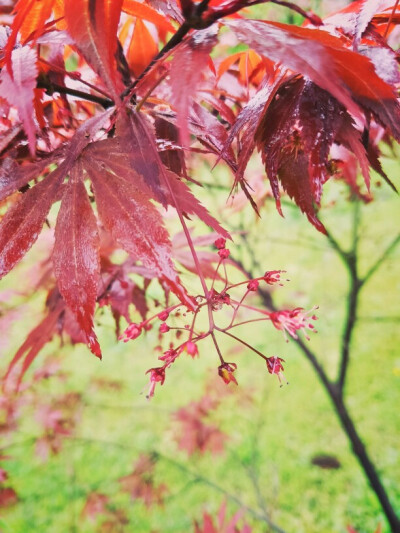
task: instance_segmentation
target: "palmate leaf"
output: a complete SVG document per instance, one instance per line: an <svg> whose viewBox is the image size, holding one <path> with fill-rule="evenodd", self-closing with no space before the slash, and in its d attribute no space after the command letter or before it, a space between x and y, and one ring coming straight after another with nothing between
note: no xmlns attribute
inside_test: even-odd
<svg viewBox="0 0 400 533"><path fill-rule="evenodd" d="M261 116L255 135L255 139L261 154L278 208L280 210L278 177L284 188L319 231L324 231L323 227L316 217L313 204L320 204L323 184L331 177L330 160L330 149L334 143L343 144L357 156L367 187L369 187L369 166L368 155L361 141L361 134L355 127L353 120L337 100L311 82L299 77L291 77L283 83Z"/></svg>
<svg viewBox="0 0 400 533"><path fill-rule="evenodd" d="M187 185L172 172L165 168L158 153L154 134L144 116L132 110L129 115L122 115L117 122L116 129L117 136L115 138L97 142L88 147L86 154L86 159L95 158L123 180L128 180L133 185L166 207L171 206L187 215L196 215L207 225L226 238L230 238L228 232L208 212L194 196Z"/></svg>
<svg viewBox="0 0 400 533"><path fill-rule="evenodd" d="M313 30L257 21L229 21L228 25L246 42L260 53L264 52L271 58L282 63L293 71L291 75L284 71L268 79L266 84L240 113L225 146L229 146L241 131L236 179L246 191L244 171L254 147L254 140L262 156L269 180L280 212L280 201L279 182L310 220L321 231L325 231L315 215L314 204L320 204L323 184L331 177L330 150L333 144L343 145L357 157L366 184L369 189L369 166L375 168L391 186L370 146L363 145L361 133L355 126L352 116L356 117L365 125L371 116L399 139L400 130L399 126L400 108L392 86L378 76L377 71L367 57L347 49L343 41L320 30ZM391 59L391 70L398 71L396 67ZM300 175L300 168L307 174ZM397 75L390 77L396 82Z"/></svg>
<svg viewBox="0 0 400 533"><path fill-rule="evenodd" d="M6 275L22 258L37 239L52 205L59 197L59 192L66 176L71 173L75 179L74 168L80 153L109 118L109 112L105 112L84 123L77 131L68 146L68 150L59 150L50 162L61 160L59 166L41 181L24 192L19 199L7 212L0 224L0 278ZM73 179L67 186L63 201L56 233L55 268L62 293L87 336L89 345L96 355L101 354L91 329L93 310L93 296L89 289L97 283L96 268L91 265L86 269L90 272L81 271L77 264L80 259L84 263L90 259L95 262L94 255L95 242L90 242L90 235L94 230L93 221L90 217L87 205L83 205L84 198L80 189L79 205L73 203ZM19 169L19 175L16 180L4 179L4 190L10 193L25 184L43 170L46 163L42 162ZM88 229L78 227L82 222L80 216L83 212L87 218ZM86 290L90 291L86 297L82 295ZM65 245L65 252L63 256L62 249Z"/></svg>

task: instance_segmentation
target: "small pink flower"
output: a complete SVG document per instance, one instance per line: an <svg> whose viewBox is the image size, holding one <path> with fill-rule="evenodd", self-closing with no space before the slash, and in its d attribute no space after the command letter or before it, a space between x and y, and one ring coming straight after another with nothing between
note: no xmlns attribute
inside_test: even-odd
<svg viewBox="0 0 400 533"><path fill-rule="evenodd" d="M283 371L284 371L284 367L283 367L282 363L285 360L281 358L276 356L271 356L273 357L268 357L266 361L268 372L271 374L278 374Z"/></svg>
<svg viewBox="0 0 400 533"><path fill-rule="evenodd" d="M123 334L119 337L119 340L123 340L123 342L128 342L129 340L133 340L140 336L143 327L142 324L131 323L126 329Z"/></svg>
<svg viewBox="0 0 400 533"><path fill-rule="evenodd" d="M273 357L268 357L266 360L267 369L270 374L275 374L278 378L281 385L282 387L282 381L284 368L282 364L283 361L284 363L284 359L281 358L276 356L271 356Z"/></svg>
<svg viewBox="0 0 400 533"><path fill-rule="evenodd" d="M185 351L193 358L195 358L197 355L198 357L198 348L196 344L191 341L187 341L183 347L183 351Z"/></svg>
<svg viewBox="0 0 400 533"><path fill-rule="evenodd" d="M225 248L226 243L226 239L221 237L222 238L218 238L214 243L214 244L218 250Z"/></svg>
<svg viewBox="0 0 400 533"><path fill-rule="evenodd" d="M154 392L156 384L160 383L162 386L165 380L165 367L156 367L158 368L153 368L148 370L145 374L150 373L150 385L148 394L146 398L150 398L154 396Z"/></svg>
<svg viewBox="0 0 400 533"><path fill-rule="evenodd" d="M223 260L228 258L230 254L230 250L226 248L221 248L223 249L219 249L218 254L221 259L223 259Z"/></svg>
<svg viewBox="0 0 400 533"><path fill-rule="evenodd" d="M280 270L274 270L270 271L266 271L263 278L267 284L272 285L275 283L280 282L280 274L286 271Z"/></svg>
<svg viewBox="0 0 400 533"><path fill-rule="evenodd" d="M271 320L276 329L288 332L292 337L296 339L298 338L297 331L303 329L314 330L315 332L314 326L309 320L308 315L314 311L315 307L306 313L304 309L299 307L292 310L286 310L273 312L269 314ZM314 315L312 315L310 320L315 320L318 318ZM304 336L309 340L308 334Z"/></svg>
<svg viewBox="0 0 400 533"><path fill-rule="evenodd" d="M255 279L252 280L251 279L247 286L247 289L250 291L257 291L259 286L259 281Z"/></svg>
<svg viewBox="0 0 400 533"><path fill-rule="evenodd" d="M169 312L166 310L164 310L158 314L158 318L163 322L167 320L169 316Z"/></svg>
<svg viewBox="0 0 400 533"><path fill-rule="evenodd" d="M165 351L162 356L161 355L158 359L165 362L165 366L168 366L172 364L178 356L179 355L177 351L171 348L171 349Z"/></svg>
<svg viewBox="0 0 400 533"><path fill-rule="evenodd" d="M164 321L160 326L159 330L161 334L162 333L167 333L170 329L170 328Z"/></svg>
<svg viewBox="0 0 400 533"><path fill-rule="evenodd" d="M237 381L234 375L234 373L237 369L237 365L234 363L229 363L225 362L219 366L218 369L218 373L225 383L228 384L232 382L238 385Z"/></svg>

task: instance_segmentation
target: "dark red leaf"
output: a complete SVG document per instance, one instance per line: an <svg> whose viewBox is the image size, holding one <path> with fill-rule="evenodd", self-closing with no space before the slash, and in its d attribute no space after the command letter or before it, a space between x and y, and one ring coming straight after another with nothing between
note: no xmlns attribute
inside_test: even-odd
<svg viewBox="0 0 400 533"><path fill-rule="evenodd" d="M73 312L80 326L86 334L88 343L93 353L101 358L101 351L93 330L93 317L97 295L97 287L100 269L99 264L99 240L96 219L93 212L78 167L72 171L63 197L55 231L55 244L53 254L54 271L60 293L67 304Z"/></svg>
<svg viewBox="0 0 400 533"><path fill-rule="evenodd" d="M308 157L302 152L297 153L294 151L290 153L285 153L278 171L280 181L284 189L306 215L310 222L322 233L327 233L323 225L316 216L313 204L313 196L311 186L308 175Z"/></svg>
<svg viewBox="0 0 400 533"><path fill-rule="evenodd" d="M35 242L42 228L51 206L54 201L64 175L59 168L41 182L24 193L19 201L10 208L2 220L0 226L0 278L6 275L22 258Z"/></svg>
<svg viewBox="0 0 400 533"><path fill-rule="evenodd" d="M179 133L177 128L175 125L161 117L156 117L155 122L155 128L158 144L160 158L164 165L177 175L182 176L186 176L186 170L183 150L178 148L179 138Z"/></svg>
<svg viewBox="0 0 400 533"><path fill-rule="evenodd" d="M117 153L121 154L126 154L129 160L130 167L140 175L146 184L151 190L155 199L161 203L166 207L167 204L163 187L165 184L165 168L158 154L155 137L151 131L149 126L142 114L132 110L129 115L122 114L117 124L117 139L113 142L117 143Z"/></svg>
<svg viewBox="0 0 400 533"><path fill-rule="evenodd" d="M130 125L124 122L116 129L119 137L95 143L87 150L88 162L92 157L100 161L103 168L107 167L124 181L129 181L135 189L139 189L147 196L151 196L165 206L170 205L186 215L195 215L221 235L230 238L228 233L221 226L215 218L211 216L208 212L194 196L187 185L174 174L165 168L158 153L153 135L144 119L139 116L141 114L133 113ZM130 149L127 153L127 145Z"/></svg>
<svg viewBox="0 0 400 533"><path fill-rule="evenodd" d="M107 230L111 232L115 240L137 261L141 261L144 267L155 271L159 277L167 283L170 288L184 303L194 307L180 283L171 259L171 244L160 214L151 202L150 197L132 183L122 179L101 167L97 162L85 159L84 164L94 187L96 202L100 217Z"/></svg>
<svg viewBox="0 0 400 533"><path fill-rule="evenodd" d="M12 158L7 158L2 161L0 168L0 201L6 198L11 194L26 185L35 178L39 177L41 173L50 163L54 162L54 160L37 162L38 163L33 163L23 166L19 166Z"/></svg>
<svg viewBox="0 0 400 533"><path fill-rule="evenodd" d="M0 278L7 274L22 258L34 243L38 237L53 202L57 200L57 195L65 175L70 171L83 148L88 144L93 136L109 117L109 112L105 112L87 121L77 130L64 155L65 159L56 169L38 184L25 192L19 201L9 209L0 224ZM31 177L32 167L28 167L27 175L23 175L22 181ZM10 183L6 178L6 185Z"/></svg>
<svg viewBox="0 0 400 533"><path fill-rule="evenodd" d="M189 126L191 133L195 135L200 142L209 149L211 153L217 155L226 162L233 171L237 169L236 159L231 146L227 143L228 136L225 128L209 111L195 101L191 109Z"/></svg>
<svg viewBox="0 0 400 533"><path fill-rule="evenodd" d="M280 62L295 72L305 75L336 98L354 116L365 122L360 106L371 111L382 124L389 128L396 139L400 140L400 108L393 89L378 76L370 60L362 55L345 48L341 40L321 30L311 29L270 22L242 20L240 21L224 21L243 41L260 53L275 61Z"/></svg>

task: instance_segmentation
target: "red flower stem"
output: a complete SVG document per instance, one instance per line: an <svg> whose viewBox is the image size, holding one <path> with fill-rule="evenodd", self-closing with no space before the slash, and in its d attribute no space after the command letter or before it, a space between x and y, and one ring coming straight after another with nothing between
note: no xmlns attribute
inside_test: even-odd
<svg viewBox="0 0 400 533"><path fill-rule="evenodd" d="M143 322L142 321L142 325L145 325L149 323L153 320L159 317L160 312L158 312L158 313L147 319ZM174 310L182 306L182 303L178 303L180 304L176 304L165 309L165 311L167 311L169 313Z"/></svg>
<svg viewBox="0 0 400 533"><path fill-rule="evenodd" d="M225 331L229 330L231 329L242 325L260 321L267 321L271 319L268 317L264 317L266 318L261 318L253 319L245 321L231 325L231 323L226 329L225 327Z"/></svg>
<svg viewBox="0 0 400 533"><path fill-rule="evenodd" d="M223 358L217 342L214 331L212 331L211 334L211 336L213 340L215 347L219 357L221 364L224 364L225 362ZM215 327L215 329L220 329L216 327Z"/></svg>
<svg viewBox="0 0 400 533"><path fill-rule="evenodd" d="M217 267L216 267L212 282L210 290L210 292L212 291L216 280L216 275L217 277L218 270L223 260L221 259L223 258L219 258L219 261Z"/></svg>
<svg viewBox="0 0 400 533"><path fill-rule="evenodd" d="M261 309L251 306L247 305L242 303L241 306L243 308L248 309L252 311L257 312L269 317L270 313ZM231 300L234 304L238 304L239 302L235 300Z"/></svg>
<svg viewBox="0 0 400 533"><path fill-rule="evenodd" d="M267 361L267 357L260 352L260 351L253 347L243 340L225 330L216 327L216 329L220 331L222 333L229 336L242 344L254 352L266 361Z"/></svg>
<svg viewBox="0 0 400 533"><path fill-rule="evenodd" d="M192 341L192 337L193 335L195 322L198 314L200 310L203 306L204 305L200 306L199 307L195 312L190 330L189 337L189 339L187 340Z"/></svg>
<svg viewBox="0 0 400 533"><path fill-rule="evenodd" d="M227 273L226 266L225 262L223 262L224 274L225 279L225 283L223 291L226 291L226 289L228 285L228 278Z"/></svg>
<svg viewBox="0 0 400 533"><path fill-rule="evenodd" d="M227 290L232 290L230 289L235 288L242 285L250 283L249 282L249 280L246 280L232 285L229 285L227 288ZM263 277L259 277L257 278L252 278L252 280L255 280L260 281L264 279Z"/></svg>
<svg viewBox="0 0 400 533"><path fill-rule="evenodd" d="M233 324L239 309L245 299L249 293L251 291L247 290L244 294L242 298L234 310L234 312L230 323L228 327L228 328L232 326Z"/></svg>

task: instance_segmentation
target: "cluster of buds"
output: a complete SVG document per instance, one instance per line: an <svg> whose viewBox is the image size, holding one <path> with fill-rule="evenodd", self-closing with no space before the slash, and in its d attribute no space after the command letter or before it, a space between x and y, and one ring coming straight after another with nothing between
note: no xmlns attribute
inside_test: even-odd
<svg viewBox="0 0 400 533"><path fill-rule="evenodd" d="M313 310L307 312L299 307L292 310L269 311L248 304L246 297L262 289L262 284L271 285L282 285L281 275L286 271L278 270L266 271L263 276L233 284L228 281L226 262L233 263L229 259L230 251L226 246L226 239L219 238L214 242L218 255L217 264L210 288L203 280L204 295L195 296L197 306L195 310L189 310L181 303L171 306L140 323L131 323L120 338L124 342L135 339L143 332L152 328L152 323L157 321L161 322L158 328L160 346L168 337L170 346L159 356L162 366L152 368L147 371L150 376L150 384L147 397L152 397L157 384L163 385L166 375L166 371L184 352L194 359L199 355L198 342L210 336L219 358L218 374L226 384L234 383L238 384L235 374L237 367L236 363L225 362L217 341L217 336L224 335L234 340L264 359L269 373L277 376L282 387L283 380L283 359L276 356L266 356L231 331L251 322L270 321L276 329L297 339L299 330L315 330L311 321L316 320ZM216 324L214 313L224 308L232 314L228 325L222 326ZM208 330L201 332L195 330L196 320L202 310L206 310L209 324ZM232 295L244 289L242 296L237 299ZM245 318L239 319L240 310L246 312ZM192 318L187 324L176 323L184 319L186 323L188 317ZM217 272L221 267L224 271L224 277Z"/></svg>

